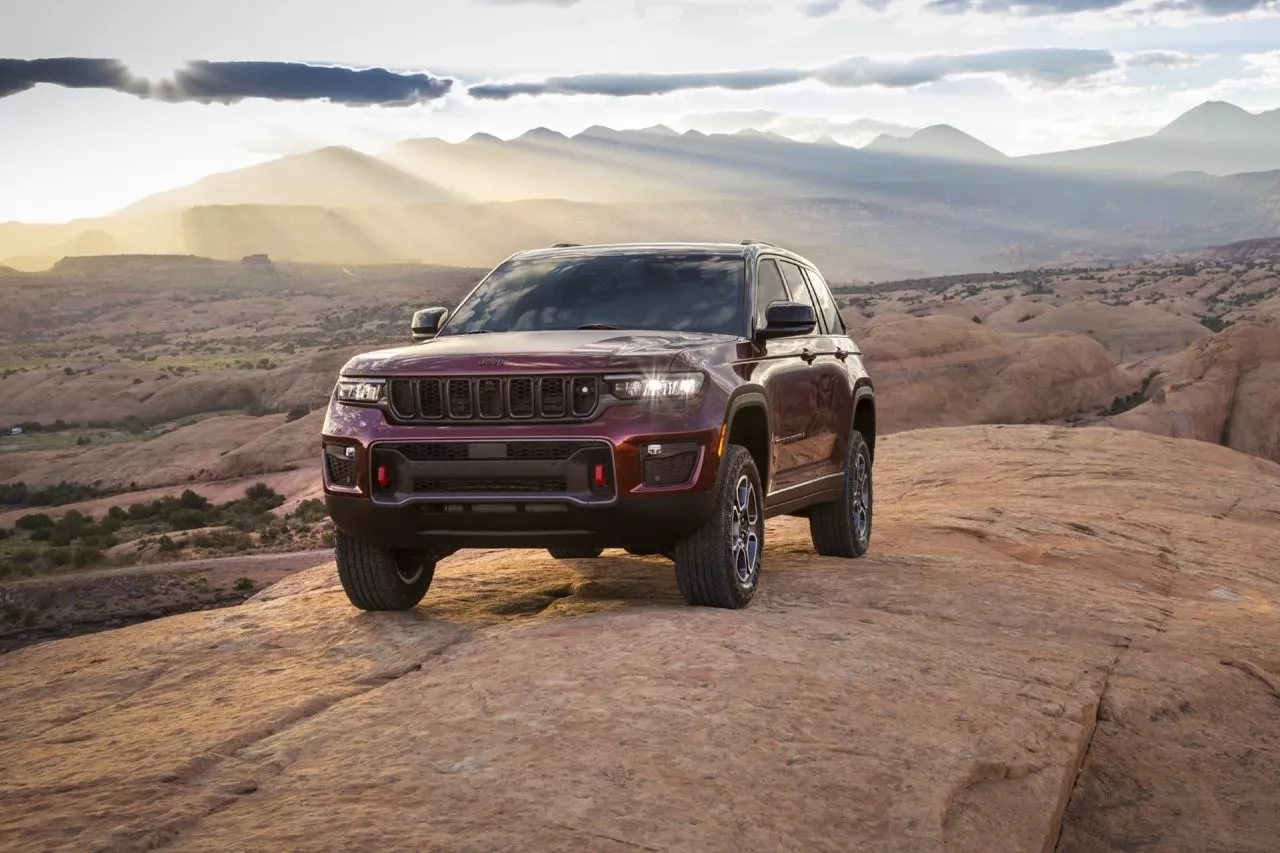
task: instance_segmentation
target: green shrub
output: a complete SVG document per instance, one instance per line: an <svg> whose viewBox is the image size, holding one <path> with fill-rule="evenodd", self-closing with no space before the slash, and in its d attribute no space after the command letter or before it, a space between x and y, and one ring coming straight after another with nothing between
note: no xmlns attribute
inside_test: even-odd
<svg viewBox="0 0 1280 853"><path fill-rule="evenodd" d="M256 587L256 583L252 578L246 577L242 577L233 582L233 590L238 591L248 591L253 589Z"/></svg>
<svg viewBox="0 0 1280 853"><path fill-rule="evenodd" d="M179 531L195 529L208 526L208 520L203 510L178 508L170 511L166 516L166 521L172 529Z"/></svg>
<svg viewBox="0 0 1280 853"><path fill-rule="evenodd" d="M29 514L21 517L16 521L15 525L17 529L26 530L35 530L53 527L54 523L53 519L46 514Z"/></svg>

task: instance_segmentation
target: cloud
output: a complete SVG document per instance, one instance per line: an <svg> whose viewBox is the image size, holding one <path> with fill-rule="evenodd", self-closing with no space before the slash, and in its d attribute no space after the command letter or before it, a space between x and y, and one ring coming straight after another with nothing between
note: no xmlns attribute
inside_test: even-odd
<svg viewBox="0 0 1280 853"><path fill-rule="evenodd" d="M813 0L813 2L804 3L802 10L805 15L812 17L823 17L837 12L844 4L845 0Z"/></svg>
<svg viewBox="0 0 1280 853"><path fill-rule="evenodd" d="M924 7L932 11L954 14L973 12L985 14L1033 17L1107 11L1130 5L1139 5L1130 0L929 0ZM1147 8L1154 12L1175 12L1210 17L1227 17L1240 15L1255 11L1280 11L1278 0L1158 0Z"/></svg>
<svg viewBox="0 0 1280 853"><path fill-rule="evenodd" d="M439 99L449 92L454 81L419 73L399 73L380 68L361 69L290 62L260 61L217 62L191 61L167 79L154 81L132 74L126 65L114 59L59 58L30 60L0 59L0 98L15 94L42 83L74 88L110 89L143 98L168 102L233 103L250 97L282 101L324 100L349 105L409 105Z"/></svg>
<svg viewBox="0 0 1280 853"><path fill-rule="evenodd" d="M853 58L815 69L762 69L713 72L589 74L553 77L537 82L487 83L471 86L467 93L480 100L505 100L521 95L603 95L619 97L657 95L693 89L716 88L742 91L763 89L812 80L837 88L861 88L866 87L911 88L959 76L994 75L1045 85L1061 85L1118 68L1117 60L1110 51L1066 48L1028 48L953 55L927 56L904 60Z"/></svg>
<svg viewBox="0 0 1280 853"><path fill-rule="evenodd" d="M581 0L480 0L485 5L503 6L526 5L546 5L560 7L569 7L577 4Z"/></svg>
<svg viewBox="0 0 1280 853"><path fill-rule="evenodd" d="M1177 68L1195 66L1205 57L1178 51L1158 50L1136 52L1125 57L1124 63L1128 67L1146 67Z"/></svg>
<svg viewBox="0 0 1280 853"><path fill-rule="evenodd" d="M117 60L78 58L54 58L27 60L0 58L0 98L26 91L39 83L48 83L70 88L104 88L137 94L136 88L146 84L133 76L125 65Z"/></svg>

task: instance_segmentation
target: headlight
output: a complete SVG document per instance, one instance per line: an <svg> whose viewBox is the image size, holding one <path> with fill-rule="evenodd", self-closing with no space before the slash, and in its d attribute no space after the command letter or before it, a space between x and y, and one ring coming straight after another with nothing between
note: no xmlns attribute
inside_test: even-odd
<svg viewBox="0 0 1280 853"><path fill-rule="evenodd" d="M383 399L385 387L385 379L339 379L335 392L336 399L341 402L357 404L376 404Z"/></svg>
<svg viewBox="0 0 1280 853"><path fill-rule="evenodd" d="M696 395L701 391L705 377L700 373L680 373L645 376L612 377L608 379L608 386L611 394L620 399L631 400L645 398L688 398Z"/></svg>

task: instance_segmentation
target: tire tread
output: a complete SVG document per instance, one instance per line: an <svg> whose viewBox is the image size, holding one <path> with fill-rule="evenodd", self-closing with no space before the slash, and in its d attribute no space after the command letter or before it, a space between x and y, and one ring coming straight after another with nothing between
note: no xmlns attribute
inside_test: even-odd
<svg viewBox="0 0 1280 853"><path fill-rule="evenodd" d="M717 486L717 499L713 517L702 529L678 543L674 552L677 582L683 597L689 605L736 609L745 607L752 599L759 584L759 567L756 582L750 590L745 591L731 579L732 567L727 565L725 527L728 523L730 502L734 499L733 490L740 475L745 472L755 481L760 512L763 516L763 493L754 461L747 449L739 445L730 445L726 450L721 479ZM760 540L761 558L763 563L764 538L762 525Z"/></svg>
<svg viewBox="0 0 1280 853"><path fill-rule="evenodd" d="M421 601L431 584L436 564L435 557L422 556L423 574L414 584L405 584L397 575L394 553L390 549L379 547L338 531L335 547L335 553L339 579L348 598L355 607L368 611L395 611L411 609Z"/></svg>

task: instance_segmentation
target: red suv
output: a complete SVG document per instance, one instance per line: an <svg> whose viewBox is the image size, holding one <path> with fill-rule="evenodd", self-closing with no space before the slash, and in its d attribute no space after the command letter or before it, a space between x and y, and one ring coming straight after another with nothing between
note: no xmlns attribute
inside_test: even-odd
<svg viewBox="0 0 1280 853"><path fill-rule="evenodd" d="M750 602L758 586L767 517L783 514L807 517L818 554L851 558L864 554L870 544L876 413L873 386L819 269L798 255L767 243L559 246L515 254L488 273L452 314L444 307L416 312L411 328L416 344L354 356L341 370L322 430L325 503L337 529L336 557L340 580L353 605L368 611L413 608L428 590L437 561L463 547L543 548L559 559L594 558L610 547L672 558L680 590L689 604L739 608Z"/></svg>

